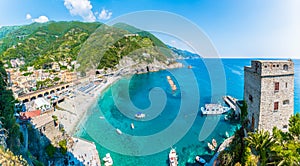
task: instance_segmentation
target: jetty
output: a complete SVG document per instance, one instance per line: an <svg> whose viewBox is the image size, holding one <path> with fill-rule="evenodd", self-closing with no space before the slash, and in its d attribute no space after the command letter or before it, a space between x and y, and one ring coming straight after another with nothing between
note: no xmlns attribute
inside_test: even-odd
<svg viewBox="0 0 300 166"><path fill-rule="evenodd" d="M175 86L174 82L170 76L168 76L166 77L169 84L172 90L172 91L176 91L177 89L176 84Z"/></svg>
<svg viewBox="0 0 300 166"><path fill-rule="evenodd" d="M233 110L235 111L235 115L240 115L241 113L240 107L239 106L243 105L238 101L239 100L231 96L227 95L228 96L223 96L223 99L226 104Z"/></svg>
<svg viewBox="0 0 300 166"><path fill-rule="evenodd" d="M223 99L226 104L232 109L235 111L236 111L236 105L237 99L234 98L228 95L227 96L223 96Z"/></svg>
<svg viewBox="0 0 300 166"><path fill-rule="evenodd" d="M221 152L227 148L227 146L228 148L230 144L234 138L234 136L227 138L219 147L217 151L213 157L207 165L208 166L214 166L220 153Z"/></svg>

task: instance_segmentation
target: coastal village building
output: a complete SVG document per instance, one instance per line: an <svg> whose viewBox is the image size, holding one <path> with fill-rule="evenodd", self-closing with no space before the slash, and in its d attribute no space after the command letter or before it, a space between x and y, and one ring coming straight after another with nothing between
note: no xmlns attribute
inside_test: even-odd
<svg viewBox="0 0 300 166"><path fill-rule="evenodd" d="M251 67L244 67L244 99L248 106L248 116L250 127L252 131L257 130L263 130L267 131L272 132L273 126L284 131L287 131L289 118L293 115L294 111L294 64L292 60L257 60L251 62Z"/></svg>
<svg viewBox="0 0 300 166"><path fill-rule="evenodd" d="M42 136L45 135L46 135L48 139L52 140L57 134L58 132L59 134L59 130L56 124L55 123L54 119L53 119L51 114L47 114L47 113L45 114L41 114L43 115L33 117L31 120L32 125L39 131Z"/></svg>
<svg viewBox="0 0 300 166"><path fill-rule="evenodd" d="M78 79L77 77L77 73L75 72L66 72L65 75L65 82L72 82Z"/></svg>

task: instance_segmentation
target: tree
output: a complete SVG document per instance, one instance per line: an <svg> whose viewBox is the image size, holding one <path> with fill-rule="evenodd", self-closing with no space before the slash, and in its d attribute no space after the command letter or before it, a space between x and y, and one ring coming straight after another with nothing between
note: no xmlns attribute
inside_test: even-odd
<svg viewBox="0 0 300 166"><path fill-rule="evenodd" d="M67 153L67 142L64 138L64 140L59 141L59 145L61 153L64 155Z"/></svg>
<svg viewBox="0 0 300 166"><path fill-rule="evenodd" d="M246 140L249 147L253 150L254 154L256 154L259 156L259 160L262 165L266 165L268 160L268 155L271 151L271 147L274 146L275 142L273 138L271 137L269 132L267 131L260 131L257 133L249 133L249 136L244 140Z"/></svg>
<svg viewBox="0 0 300 166"><path fill-rule="evenodd" d="M292 116L289 120L289 133L297 140L299 140L300 138L300 113L295 114L297 115Z"/></svg>
<svg viewBox="0 0 300 166"><path fill-rule="evenodd" d="M56 82L60 80L60 78L59 77L55 77L53 80Z"/></svg>
<svg viewBox="0 0 300 166"><path fill-rule="evenodd" d="M11 151L7 150L6 151L1 148L0 149L0 165L5 166L12 166L10 165L19 166L27 166L28 164L26 160L21 157L23 156L15 156Z"/></svg>

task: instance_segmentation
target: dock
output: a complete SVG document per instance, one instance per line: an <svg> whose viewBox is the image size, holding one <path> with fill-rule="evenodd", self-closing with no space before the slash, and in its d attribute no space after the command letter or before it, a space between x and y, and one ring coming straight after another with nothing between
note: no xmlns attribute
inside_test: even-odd
<svg viewBox="0 0 300 166"><path fill-rule="evenodd" d="M174 82L170 76L168 76L166 77L169 84L172 90L172 91L176 91L177 89L176 84L175 86Z"/></svg>
<svg viewBox="0 0 300 166"><path fill-rule="evenodd" d="M226 104L232 109L235 111L237 110L237 99L234 98L228 95L226 96L224 96L223 99Z"/></svg>

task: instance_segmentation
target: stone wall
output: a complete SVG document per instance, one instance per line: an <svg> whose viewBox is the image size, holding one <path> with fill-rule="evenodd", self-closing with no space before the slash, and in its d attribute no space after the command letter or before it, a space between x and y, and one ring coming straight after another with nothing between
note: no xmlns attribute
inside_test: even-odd
<svg viewBox="0 0 300 166"><path fill-rule="evenodd" d="M282 130L287 130L288 122L289 118L293 115L294 111L294 75L286 75L284 76L279 76L263 77L262 80L261 101L260 118L259 129L263 129L271 132L274 126ZM275 82L279 82L279 91L275 91ZM278 110L274 110L274 103L278 101ZM284 104L284 101L289 101L288 104Z"/></svg>
<svg viewBox="0 0 300 166"><path fill-rule="evenodd" d="M248 106L248 117L250 124L249 128L250 127L253 130L257 128L258 128L259 120L260 108L261 92L261 87L260 76L256 73L255 73L251 70L247 70L249 69L245 68L244 79L244 99L246 102ZM252 97L252 102L251 99L251 95Z"/></svg>

